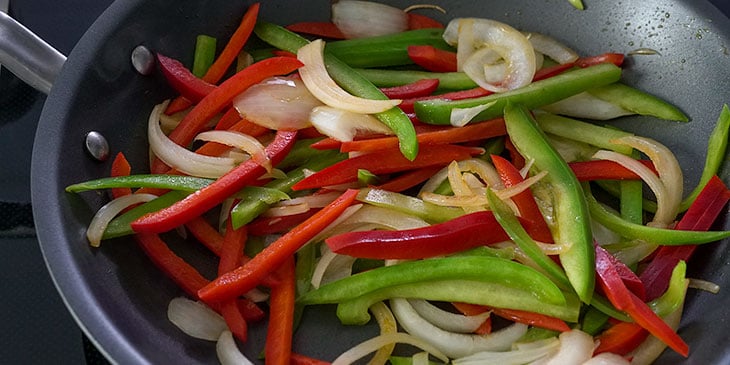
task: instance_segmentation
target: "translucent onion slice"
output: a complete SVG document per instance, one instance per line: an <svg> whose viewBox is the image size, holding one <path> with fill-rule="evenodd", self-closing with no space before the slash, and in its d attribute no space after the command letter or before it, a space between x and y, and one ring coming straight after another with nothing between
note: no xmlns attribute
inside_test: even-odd
<svg viewBox="0 0 730 365"><path fill-rule="evenodd" d="M273 206L268 209L261 214L262 217L281 217L288 216L305 213L309 211L311 207L305 203L298 204L294 204Z"/></svg>
<svg viewBox="0 0 730 365"><path fill-rule="evenodd" d="M402 32L408 29L408 17L404 10L380 3L366 1L348 0L342 0L335 2L332 6L332 21L343 34L348 38L357 38L377 36Z"/></svg>
<svg viewBox="0 0 730 365"><path fill-rule="evenodd" d="M103 235L110 221L116 217L123 210L133 205L150 201L158 197L156 195L148 194L129 194L112 200L100 208L93 217L87 229L86 235L91 246L95 247L99 247Z"/></svg>
<svg viewBox="0 0 730 365"><path fill-rule="evenodd" d="M430 364L429 359L429 354L426 352L418 352L412 356L412 364L415 365L428 365Z"/></svg>
<svg viewBox="0 0 730 365"><path fill-rule="evenodd" d="M324 62L323 52L324 48L324 43L320 38L298 49L297 58L305 65L299 68L299 73L304 83L312 94L323 103L333 107L357 113L368 114L380 113L400 104L401 100L393 99L377 100L362 98L350 94L339 86L335 82L328 74Z"/></svg>
<svg viewBox="0 0 730 365"><path fill-rule="evenodd" d="M589 360L592 356L595 347L593 337L583 331L575 330L563 332L559 335L560 344L558 352L549 358L545 363L547 365L580 365Z"/></svg>
<svg viewBox="0 0 730 365"><path fill-rule="evenodd" d="M301 80L289 77L274 77L252 86L233 100L233 105L242 117L254 123L271 129L282 130L295 130L310 127L309 114L313 108L322 104L317 98L313 96Z"/></svg>
<svg viewBox="0 0 730 365"><path fill-rule="evenodd" d="M698 279L689 279L689 283L688 287L705 291L715 294L719 293L720 289L719 285L709 281Z"/></svg>
<svg viewBox="0 0 730 365"><path fill-rule="evenodd" d="M377 336L361 343L344 352L333 361L331 365L347 365L351 364L382 347L390 344L401 343L412 345L426 351L445 363L449 362L449 358L437 349L426 342L406 333L396 332Z"/></svg>
<svg viewBox="0 0 730 365"><path fill-rule="evenodd" d="M547 175L549 171L540 171L540 172L526 179L521 182L510 187L500 189L495 191L496 195L503 200L509 199L518 194L528 189Z"/></svg>
<svg viewBox="0 0 730 365"><path fill-rule="evenodd" d="M355 113L339 109L326 106L314 107L310 115L311 124L321 133L338 141L352 141L358 132L368 132L376 134L384 134L389 135L393 134L392 130L385 125L372 115L368 114Z"/></svg>
<svg viewBox="0 0 730 365"><path fill-rule="evenodd" d="M422 299L408 299L409 302L419 315L434 325L446 331L458 333L472 333L482 325L486 319L490 316L491 312L487 311L479 314L469 316L451 312L440 308L426 300Z"/></svg>
<svg viewBox="0 0 730 365"><path fill-rule="evenodd" d="M391 311L384 302L379 302L370 306L369 309L375 318L380 330L380 335L384 335L393 333L397 333L397 323ZM375 354L368 363L368 365L383 365L387 363L395 347L395 343L381 347ZM426 361L425 364L428 364L428 352L420 352L427 355L425 357Z"/></svg>
<svg viewBox="0 0 730 365"><path fill-rule="evenodd" d="M218 341L222 332L228 329L225 319L206 305L200 302L183 297L176 297L171 300L168 306L167 316L169 320L181 330L188 335L195 338L211 341Z"/></svg>
<svg viewBox="0 0 730 365"><path fill-rule="evenodd" d="M508 326L500 330L487 335L465 334L445 331L428 322L416 312L406 299L400 298L394 298L390 300L391 308L400 325L410 334L428 343L450 357L455 358L467 356L482 351L505 351L510 349L512 344L527 332L527 325L516 323Z"/></svg>
<svg viewBox="0 0 730 365"><path fill-rule="evenodd" d="M552 104L541 107L542 110L555 114L579 118L598 120L608 120L628 115L636 114L617 105L598 98L587 92L582 92Z"/></svg>
<svg viewBox="0 0 730 365"><path fill-rule="evenodd" d="M528 33L525 33L525 35L532 45L535 51L542 53L558 63L563 64L574 62L579 59L579 55L569 47L553 38L544 34L532 32Z"/></svg>
<svg viewBox="0 0 730 365"><path fill-rule="evenodd" d="M312 274L311 283L314 289L318 288L322 285L350 276L352 272L352 266L357 258L349 256L337 254L333 252L324 244L322 247L322 254L315 267Z"/></svg>
<svg viewBox="0 0 730 365"><path fill-rule="evenodd" d="M617 354L611 353L602 353L595 356L582 364L583 365L629 365L631 364L628 360L621 356Z"/></svg>
<svg viewBox="0 0 730 365"><path fill-rule="evenodd" d="M407 214L383 207L366 205L342 222L343 226L351 227L355 225L374 224L384 228L394 230L405 230L425 227L429 225L427 222L420 218Z"/></svg>
<svg viewBox="0 0 730 365"><path fill-rule="evenodd" d="M495 102L492 102L469 108L453 108L450 115L450 124L455 127L463 127L474 119L478 114L487 109L495 104Z"/></svg>
<svg viewBox="0 0 730 365"><path fill-rule="evenodd" d="M167 103L156 105L150 114L148 122L148 138L152 152L166 164L184 173L192 176L212 178L217 178L223 175L235 166L235 160L230 158L205 156L205 155L198 154L178 145L167 137L160 128L159 123L159 116L165 108Z"/></svg>
<svg viewBox="0 0 730 365"><path fill-rule="evenodd" d="M516 344L516 348L510 351L498 352L487 351L481 352L468 356L452 360L452 365L470 365L493 364L511 365L514 364L527 364L553 354L560 348L560 341L555 337L526 344L522 343Z"/></svg>
<svg viewBox="0 0 730 365"><path fill-rule="evenodd" d="M232 334L229 330L224 330L221 334L216 343L216 351L218 359L222 365L253 365L253 363L244 355L240 352L232 335Z"/></svg>
<svg viewBox="0 0 730 365"><path fill-rule="evenodd" d="M249 135L240 132L232 131L214 130L200 133L194 138L197 140L220 143L233 147L235 147L247 153L254 161L258 163L268 171L266 172L271 172L273 168L271 161L265 153L263 144L255 138Z"/></svg>

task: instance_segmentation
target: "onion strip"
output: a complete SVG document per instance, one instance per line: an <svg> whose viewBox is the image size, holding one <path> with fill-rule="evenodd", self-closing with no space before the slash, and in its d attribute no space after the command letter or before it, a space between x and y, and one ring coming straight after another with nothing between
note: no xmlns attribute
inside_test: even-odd
<svg viewBox="0 0 730 365"><path fill-rule="evenodd" d="M212 142L223 144L240 149L250 155L252 159L266 169L266 171L270 173L273 168L271 161L265 153L263 144L255 138L246 134L234 131L213 130L200 133L194 138L197 140Z"/></svg>
<svg viewBox="0 0 730 365"><path fill-rule="evenodd" d="M375 351L380 348L389 344L400 343L409 344L426 351L441 360L445 363L449 362L449 358L436 348L417 338L406 333L397 332L395 333L389 333L384 335L380 335L365 341L355 346L338 356L332 363L332 365L348 365L353 363L370 353Z"/></svg>
<svg viewBox="0 0 730 365"><path fill-rule="evenodd" d="M157 198L157 195L147 194L128 194L112 200L100 208L93 217L87 229L86 234L88 240L93 247L99 247L105 230L112 219L116 217L123 210L133 205L150 201Z"/></svg>
<svg viewBox="0 0 730 365"><path fill-rule="evenodd" d="M384 335L392 333L397 333L397 323L391 311L384 302L379 302L374 304L369 308L376 320L380 329L380 335ZM395 344L390 344L382 347L375 353L368 363L368 365L383 365L387 363L395 347Z"/></svg>
<svg viewBox="0 0 730 365"><path fill-rule="evenodd" d="M240 351L237 346L232 334L229 330L224 330L221 334L216 344L216 351L218 359L222 365L253 365L253 363L244 355Z"/></svg>
<svg viewBox="0 0 730 365"><path fill-rule="evenodd" d="M220 337L223 331L228 329L227 325L222 316L203 303L183 297L176 297L169 302L167 314L169 320L181 330L188 335L195 338L211 341L217 341Z"/></svg>

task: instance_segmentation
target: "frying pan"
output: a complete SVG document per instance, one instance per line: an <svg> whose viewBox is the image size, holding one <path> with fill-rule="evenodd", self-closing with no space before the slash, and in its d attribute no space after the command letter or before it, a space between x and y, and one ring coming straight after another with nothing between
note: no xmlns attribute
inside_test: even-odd
<svg viewBox="0 0 730 365"><path fill-rule="evenodd" d="M91 159L82 147L85 134L93 129L107 137L113 153L124 151L136 172L143 172L147 167L146 118L153 105L174 94L158 74L142 76L130 66L129 55L140 44L190 64L195 35L202 33L228 38L250 1L156 1L131 0L115 2L93 25L69 56L47 99L39 125L32 157L32 196L38 237L48 267L64 301L82 329L110 361L123 364L216 363L214 344L186 337L165 319L168 300L181 294L174 284L161 276L130 238L104 242L99 250L90 248L84 239L85 228L93 214L107 199L103 192L78 195L64 193L65 185L108 175L109 164ZM688 191L699 179L707 137L730 90L730 21L707 1L647 0L639 2L586 0L587 11L576 11L564 0L523 0L501 1L442 0L433 2L448 10L448 15L430 14L444 21L454 17L477 16L502 20L518 28L552 35L585 55L649 48L659 51L660 55L629 57L623 81L667 99L682 108L693 119L689 124L675 123L646 118L628 118L613 122L617 126L659 139L679 155ZM729 294L725 289L716 295L690 290L680 333L691 346L691 357L685 361L668 351L659 359L660 364L718 364L730 362L730 351L726 334ZM327 360L376 333L375 327L340 327L331 307L308 308L294 342L295 351ZM296 1L272 0L262 3L261 18L282 24L305 20L326 20L329 16L329 1ZM690 275L724 285L728 282L727 241L701 247L691 263ZM172 247L210 276L214 271L212 258L196 246L172 240ZM266 324L254 324L243 351L254 360L262 347ZM396 0L388 2L402 8L413 2ZM727 180L726 165L722 177ZM717 228L729 229L727 223Z"/></svg>

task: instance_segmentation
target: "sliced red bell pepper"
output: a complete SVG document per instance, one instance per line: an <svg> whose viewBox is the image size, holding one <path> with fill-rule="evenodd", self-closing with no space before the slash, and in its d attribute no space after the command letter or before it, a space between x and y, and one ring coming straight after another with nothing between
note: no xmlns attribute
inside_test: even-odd
<svg viewBox="0 0 730 365"><path fill-rule="evenodd" d="M530 190L526 190L512 197L512 199L519 209L522 218L530 222L528 232L532 238L538 241L546 243L552 243L553 239L552 234ZM524 180L518 169L507 160L499 156L492 155L491 159L505 187L510 187L518 184Z"/></svg>
<svg viewBox="0 0 730 365"><path fill-rule="evenodd" d="M179 61L157 53L156 56L159 66L169 85L178 92L181 96L194 103L198 102L211 92L216 86L205 81L197 77L190 71Z"/></svg>
<svg viewBox="0 0 730 365"><path fill-rule="evenodd" d="M452 304L456 310L460 312L465 315L470 316L478 315L482 313L490 311L488 307L481 305L457 302L452 303ZM485 319L485 321L473 332L476 334L484 335L492 332L492 317L490 316Z"/></svg>
<svg viewBox="0 0 730 365"><path fill-rule="evenodd" d="M618 322L597 336L598 347L594 350L594 355L606 352L613 353L623 356L629 353L638 347L648 337L649 332L639 325L632 322Z"/></svg>
<svg viewBox="0 0 730 365"><path fill-rule="evenodd" d="M215 130L228 130L242 120L241 116L238 112L234 107L229 107L226 111L221 117L214 127Z"/></svg>
<svg viewBox="0 0 730 365"><path fill-rule="evenodd" d="M418 101L433 99L456 100L468 99L490 95L492 92L477 86L476 88L465 90L450 92L441 94L409 99L404 99L398 106L406 113L414 113L414 103Z"/></svg>
<svg viewBox="0 0 730 365"><path fill-rule="evenodd" d="M440 22L430 17L412 12L408 12L408 28L411 30L419 29L436 28L444 28L444 25Z"/></svg>
<svg viewBox="0 0 730 365"><path fill-rule="evenodd" d="M457 58L455 52L440 49L430 45L412 45L407 48L409 58L417 65L428 71L435 72L457 72Z"/></svg>
<svg viewBox="0 0 730 365"><path fill-rule="evenodd" d="M417 135L417 140L420 146L458 143L482 140L507 134L503 118L499 118L488 121L477 123L471 123L462 127L444 127L430 128L423 132L419 131ZM340 148L340 152L351 152L355 151L364 152L375 152L393 148L398 145L398 138L389 136L387 137L362 139L350 141L342 142Z"/></svg>
<svg viewBox="0 0 730 365"><path fill-rule="evenodd" d="M608 180L636 180L641 178L630 170L624 167L620 164L613 161L605 160L591 160L589 161L578 161L569 163L570 168L574 173L579 181ZM640 163L656 172L653 163L649 160L638 160Z"/></svg>
<svg viewBox="0 0 730 365"><path fill-rule="evenodd" d="M313 208L303 213L278 217L259 217L247 225L250 234L259 236L264 235L282 233L287 232L297 225L303 222L320 210Z"/></svg>
<svg viewBox="0 0 730 365"><path fill-rule="evenodd" d="M439 83L439 79L422 79L413 83L404 85L386 88L380 88L381 91L388 97L392 99L400 99L420 97L430 95L438 88Z"/></svg>
<svg viewBox="0 0 730 365"><path fill-rule="evenodd" d="M296 54L285 50L272 50L271 52L274 56L285 57L292 57L296 58L297 56Z"/></svg>
<svg viewBox="0 0 730 365"><path fill-rule="evenodd" d="M185 223L185 226L192 235L212 252L220 257L222 248L223 246L224 238L204 217L196 217Z"/></svg>
<svg viewBox="0 0 730 365"><path fill-rule="evenodd" d="M304 355L297 353L292 352L290 357L291 365L328 365L332 363L325 361L317 359Z"/></svg>
<svg viewBox="0 0 730 365"><path fill-rule="evenodd" d="M508 152L511 162L516 168L521 169L524 167L526 162L523 156L518 151L509 137L505 138L504 148Z"/></svg>
<svg viewBox="0 0 730 365"><path fill-rule="evenodd" d="M611 254L600 246L595 245L596 251L596 262L597 284L604 293L614 307L625 312L639 325L648 331L682 356L687 356L689 351L688 345L680 338L674 330L670 327L657 315L652 311L650 307L628 289L624 283L619 273L611 259Z"/></svg>
<svg viewBox="0 0 730 365"><path fill-rule="evenodd" d="M222 246L218 268L218 275L221 275L236 268L241 265L244 246L247 238L247 231L245 226L238 229L233 229L229 219L227 224L226 231ZM237 304L237 300L234 298L229 300L222 302L220 306L220 312L233 335L242 342L247 341L248 325L244 316Z"/></svg>
<svg viewBox="0 0 730 365"><path fill-rule="evenodd" d="M296 289L295 265L293 256L289 256L277 271L282 280L280 284L271 288L269 303L270 312L266 338L265 351L266 364L279 365L289 365L291 361L291 354L293 333Z"/></svg>
<svg viewBox="0 0 730 365"><path fill-rule="evenodd" d="M492 313L498 316L515 322L552 330L563 332L570 331L571 329L566 322L560 319L542 314L520 310L499 308L492 308Z"/></svg>
<svg viewBox="0 0 730 365"><path fill-rule="evenodd" d="M393 148L381 151L361 155L347 159L325 168L303 179L292 186L292 190L300 190L330 186L357 181L357 174L359 169L363 169L377 175L411 170L428 166L443 165L455 160L463 160L482 153L482 149L445 144L447 145L422 145L418 154L413 161L407 160L397 148Z"/></svg>
<svg viewBox="0 0 730 365"><path fill-rule="evenodd" d="M266 172L265 168L251 159L240 164L211 184L171 206L160 211L143 216L131 223L132 229L138 232L163 232L168 231L201 215L244 187L253 182ZM266 154L274 166L282 160L293 146L297 133L293 131L278 131L274 140L265 149Z"/></svg>
<svg viewBox="0 0 730 365"><path fill-rule="evenodd" d="M431 177L444 166L434 166L426 167L406 172L377 186L377 188L394 192L401 192L413 187L427 180Z"/></svg>
<svg viewBox="0 0 730 365"><path fill-rule="evenodd" d="M708 182L677 224L674 229L685 230L708 231L730 199L730 192L722 180L715 175ZM640 275L647 288L647 300L653 300L666 291L672 271L680 260L686 261L690 258L697 246L693 245L683 245L681 246L663 246L658 249L652 260Z"/></svg>
<svg viewBox="0 0 730 365"><path fill-rule="evenodd" d="M130 175L131 171L131 166L123 153L119 152L112 163L110 174L111 177L124 176ZM132 192L130 188L111 188L111 194L113 198L117 198L123 196L131 194Z"/></svg>
<svg viewBox="0 0 730 365"><path fill-rule="evenodd" d="M632 293L644 301L646 297L646 289L644 284L634 272L623 263L617 259L607 251L600 246L596 246L596 251L597 255L601 255L601 265L611 265L613 270L616 272L625 287ZM598 264L598 258L597 260L597 266ZM622 307L617 309L623 309Z"/></svg>
<svg viewBox="0 0 730 365"><path fill-rule="evenodd" d="M559 74L570 69L574 67L574 63L566 63L564 64L559 64L547 67L542 68L536 71L533 77L533 81L537 81L549 78Z"/></svg>
<svg viewBox="0 0 730 365"><path fill-rule="evenodd" d="M621 53L606 53L601 55L579 58L575 63L576 66L583 68L603 63L611 63L617 66L621 67L625 58L625 55Z"/></svg>
<svg viewBox="0 0 730 365"><path fill-rule="evenodd" d="M336 25L331 22L297 22L299 23L294 23L287 26L285 28L293 32L317 36L318 37L333 39L345 39L346 37Z"/></svg>
<svg viewBox="0 0 730 365"><path fill-rule="evenodd" d="M274 271L288 259L300 248L332 222L349 206L355 201L358 190L348 190L334 201L301 224L297 226L274 242L246 263L234 270L219 277L211 283L200 290L198 294L205 301L211 303L235 297L252 289L258 285L265 276Z"/></svg>
<svg viewBox="0 0 730 365"><path fill-rule="evenodd" d="M349 232L329 237L324 241L333 252L360 258L383 259L419 259L440 256L462 251L472 248L509 240L509 236L504 232L491 211L481 211L464 215L445 222L421 228L405 230L374 230Z"/></svg>

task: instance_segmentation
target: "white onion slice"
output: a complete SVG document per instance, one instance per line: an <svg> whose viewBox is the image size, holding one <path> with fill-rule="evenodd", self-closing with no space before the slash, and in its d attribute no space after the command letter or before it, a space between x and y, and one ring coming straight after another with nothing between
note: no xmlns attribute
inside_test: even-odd
<svg viewBox="0 0 730 365"><path fill-rule="evenodd" d="M169 320L181 330L188 335L195 338L212 341L217 341L220 337L222 332L228 329L227 325L223 317L204 304L184 297L176 297L171 300L168 306L167 316Z"/></svg>
<svg viewBox="0 0 730 365"><path fill-rule="evenodd" d="M688 287L696 289L701 290L715 294L719 293L720 289L719 285L709 281L698 279L693 278L689 279L689 283Z"/></svg>
<svg viewBox="0 0 730 365"><path fill-rule="evenodd" d="M216 344L216 351L218 359L222 365L254 365L246 356L241 353L236 344L231 332L228 330L224 330L221 334Z"/></svg>
<svg viewBox="0 0 730 365"><path fill-rule="evenodd" d="M408 17L404 10L385 4L367 1L347 0L341 0L336 2L332 6L332 21L337 27L344 34L346 38L357 38L377 36L402 32L408 29Z"/></svg>
<svg viewBox="0 0 730 365"><path fill-rule="evenodd" d="M194 138L197 140L220 143L233 147L235 147L247 153L252 159L263 167L269 172L271 172L273 168L271 161L265 153L263 144L255 138L249 135L240 132L232 131L214 130L200 133Z"/></svg>
<svg viewBox="0 0 730 365"><path fill-rule="evenodd" d="M396 332L377 336L361 343L351 348L336 358L331 365L347 365L355 363L358 360L384 346L395 343L400 343L409 344L426 351L439 359L445 363L449 362L448 357L434 347L424 341L417 338L406 333Z"/></svg>
<svg viewBox="0 0 730 365"><path fill-rule="evenodd" d="M429 225L427 222L420 218L388 208L369 205L364 205L362 208L342 222L342 226L346 226L350 230L356 230L351 227L361 225L377 225L383 229L398 230L405 230L425 227Z"/></svg>
<svg viewBox="0 0 730 365"><path fill-rule="evenodd" d="M559 335L560 345L558 352L545 361L545 365L580 365L591 358L595 347L593 337L583 331L575 330L563 332Z"/></svg>
<svg viewBox="0 0 730 365"><path fill-rule="evenodd" d="M352 95L337 85L327 72L324 62L323 52L324 48L324 43L320 38L298 49L297 58L305 65L299 68L299 73L304 83L312 94L323 103L333 107L357 113L368 114L379 113L390 109L401 103L401 100L395 99L376 100L363 98Z"/></svg>
<svg viewBox="0 0 730 365"><path fill-rule="evenodd" d="M150 114L148 122L148 138L152 152L166 164L184 173L192 176L212 178L217 178L223 175L235 166L235 160L230 158L216 157L207 156L195 153L177 144L168 138L161 130L159 124L159 116L165 108L167 103L163 103L155 106Z"/></svg>
<svg viewBox="0 0 730 365"><path fill-rule="evenodd" d="M527 330L527 325L516 323L487 335L464 334L445 331L435 326L421 317L413 308L406 299L394 298L390 300L391 308L399 323L407 332L437 348L449 357L455 358L467 356L482 351L505 351L511 348L512 343L524 335Z"/></svg>
<svg viewBox="0 0 730 365"><path fill-rule="evenodd" d="M516 365L527 364L533 361L541 359L554 353L559 349L560 343L558 339L554 337L547 339L525 344L516 344L517 348L510 351L498 352L487 351L481 352L465 357L453 360L451 364L458 365L476 365L487 364Z"/></svg>
<svg viewBox="0 0 730 365"><path fill-rule="evenodd" d="M459 333L472 333L482 325L486 319L490 316L491 312L487 311L476 315L466 315L450 312L440 308L434 305L428 301L423 299L408 299L409 302L419 315L434 325L444 330Z"/></svg>
<svg viewBox="0 0 730 365"><path fill-rule="evenodd" d="M582 92L548 105L542 106L541 109L550 113L579 118L598 120L609 120L623 116L636 114L633 112L625 109L620 106L598 98L587 92Z"/></svg>
<svg viewBox="0 0 730 365"><path fill-rule="evenodd" d="M392 130L385 125L372 115L368 114L355 113L340 109L327 106L321 106L313 108L310 117L311 124L321 133L338 141L352 141L358 132L369 132L377 134L384 134L389 135L393 134Z"/></svg>
<svg viewBox="0 0 730 365"><path fill-rule="evenodd" d="M602 353L595 356L589 360L583 363L582 365L630 365L630 362L621 356L613 353Z"/></svg>
<svg viewBox="0 0 730 365"><path fill-rule="evenodd" d="M496 102L492 102L469 108L453 108L450 115L450 124L455 127L463 127L474 119L478 114L494 105Z"/></svg>
<svg viewBox="0 0 730 365"><path fill-rule="evenodd" d="M112 200L100 208L96 213L89 224L86 234L91 246L95 247L99 247L103 234L111 220L115 218L121 211L133 205L150 201L158 197L156 195L148 194L128 194Z"/></svg>
<svg viewBox="0 0 730 365"><path fill-rule="evenodd" d="M352 273L352 266L357 258L349 256L337 254L333 252L325 245L322 246L323 252L313 271L311 281L312 287L316 289L325 284L350 276Z"/></svg>
<svg viewBox="0 0 730 365"><path fill-rule="evenodd" d="M544 34L531 32L532 33L526 33L525 35L532 45L535 50L547 56L558 63L563 64L574 62L579 59L579 55L569 47L553 38Z"/></svg>
<svg viewBox="0 0 730 365"><path fill-rule="evenodd" d="M309 90L301 80L289 77L273 77L252 86L235 98L232 103L241 116L254 123L271 129L282 130L295 130L310 127L309 114L313 108L323 104L311 94Z"/></svg>
<svg viewBox="0 0 730 365"><path fill-rule="evenodd" d="M391 333L397 333L398 328L396 320L388 306L383 302L379 302L370 306L369 310L375 318L380 330L380 335L383 335ZM395 347L395 343L381 347L375 354L368 363L368 365L383 365L387 363ZM425 355L425 364L428 364L428 352L420 352Z"/></svg>

